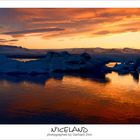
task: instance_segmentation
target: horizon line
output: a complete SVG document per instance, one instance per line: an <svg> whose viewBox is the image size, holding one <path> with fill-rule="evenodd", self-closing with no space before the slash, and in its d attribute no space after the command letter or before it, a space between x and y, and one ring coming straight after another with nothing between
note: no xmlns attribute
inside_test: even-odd
<svg viewBox="0 0 140 140"><path fill-rule="evenodd" d="M79 48L45 48L47 49L43 48L41 48L37 49L39 48L34 48L30 49L30 48L18 45L7 45L9 44L5 45L7 44L3 45L5 44L0 44L0 47L14 47L26 49L33 50L59 50L68 49L66 50L71 49L98 49L96 48L103 49L107 49L105 50L109 49L107 50L112 49L117 49L115 50L124 49L131 49L140 50L140 48L138 49L139 48L127 47L119 48L113 47L115 48L111 47L113 48L98 47L91 47L87 48L83 47L84 48L80 47L82 48L77 47Z"/></svg>

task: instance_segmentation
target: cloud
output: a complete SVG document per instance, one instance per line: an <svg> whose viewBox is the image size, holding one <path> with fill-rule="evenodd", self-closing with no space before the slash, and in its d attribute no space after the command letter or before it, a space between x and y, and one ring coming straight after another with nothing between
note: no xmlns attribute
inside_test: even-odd
<svg viewBox="0 0 140 140"><path fill-rule="evenodd" d="M4 43L15 42L19 40L16 39L12 39L8 40L4 39L0 39L0 43Z"/></svg>
<svg viewBox="0 0 140 140"><path fill-rule="evenodd" d="M111 26L105 29L101 29L97 31L93 32L93 35L98 35L98 36L102 35L103 37L103 35L112 34L124 33L129 32L139 32L140 30L139 25L140 23L135 21L132 21L129 23L130 22L126 23L122 23L115 26Z"/></svg>
<svg viewBox="0 0 140 140"><path fill-rule="evenodd" d="M54 37L71 36L81 34L87 34L91 36L91 37L96 36L98 36L110 34L114 34L126 32L136 32L140 31L139 24L140 26L140 9L134 8L56 8L58 9L52 8L39 8L35 9L21 8L17 9L11 8L12 9L5 8L7 9L0 9L0 26L5 27L1 29L0 30L1 34L9 35L16 38L16 37L37 33L44 39L49 37L53 38Z"/></svg>
<svg viewBox="0 0 140 140"><path fill-rule="evenodd" d="M59 28L46 28L44 29L31 29L18 31L6 32L5 32L1 34L14 35L20 35L27 34L38 33L51 32L61 31L65 29Z"/></svg>
<svg viewBox="0 0 140 140"><path fill-rule="evenodd" d="M107 30L104 30L96 32L93 34L100 35L104 35L112 33L111 32Z"/></svg>

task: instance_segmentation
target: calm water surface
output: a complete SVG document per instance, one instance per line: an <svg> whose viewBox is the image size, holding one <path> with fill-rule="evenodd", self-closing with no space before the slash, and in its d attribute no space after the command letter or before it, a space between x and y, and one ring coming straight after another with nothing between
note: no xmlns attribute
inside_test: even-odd
<svg viewBox="0 0 140 140"><path fill-rule="evenodd" d="M56 123L93 123L140 123L140 85L138 79L138 75L134 76L130 75L120 76L116 73L111 73L102 78L95 77L89 78L87 76L79 76L75 75L71 76L65 76L61 77L57 76L53 78L48 77L43 75L33 76L1 76L0 81L0 123L44 123L49 124Z"/></svg>
<svg viewBox="0 0 140 140"><path fill-rule="evenodd" d="M17 60L21 62L26 62L34 60L38 60L37 59L33 58L28 59L30 58L14 58L12 59Z"/></svg>

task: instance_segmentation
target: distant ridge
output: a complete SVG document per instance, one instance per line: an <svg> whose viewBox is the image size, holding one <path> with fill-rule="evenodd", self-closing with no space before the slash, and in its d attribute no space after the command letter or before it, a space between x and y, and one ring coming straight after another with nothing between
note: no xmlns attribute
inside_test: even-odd
<svg viewBox="0 0 140 140"><path fill-rule="evenodd" d="M30 49L19 46L5 45L0 45L0 55L5 55L9 57L40 57L38 58L43 57L47 54L47 52L53 51L51 52L57 52L66 51L73 54L87 53L92 55L105 54L113 55L114 54L120 55L121 54L131 54L136 55L134 54L140 55L140 49L126 48L120 49L122 48L114 48L108 49L99 47L93 48L77 48L61 49Z"/></svg>
<svg viewBox="0 0 140 140"><path fill-rule="evenodd" d="M99 47L95 48L75 48L61 49L44 49L44 51L54 51L58 52L63 51L67 51L71 53L81 53L85 52L90 54L97 53L140 53L140 49L125 48L122 49L118 48L120 49L114 48L109 49L107 48L102 48ZM36 51L38 50L36 49L35 49ZM41 49L40 50L41 52Z"/></svg>
<svg viewBox="0 0 140 140"><path fill-rule="evenodd" d="M7 50L11 49L9 50L18 49L22 49L26 50L28 49L24 48L21 46L8 45L0 45L0 50Z"/></svg>

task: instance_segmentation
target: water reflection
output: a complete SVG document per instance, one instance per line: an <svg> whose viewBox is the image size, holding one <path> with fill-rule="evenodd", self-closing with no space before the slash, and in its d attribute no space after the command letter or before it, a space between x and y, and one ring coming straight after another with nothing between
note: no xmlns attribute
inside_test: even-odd
<svg viewBox="0 0 140 140"><path fill-rule="evenodd" d="M16 60L22 62L26 62L34 60L37 60L37 57L36 59L34 58L29 58L31 59L27 58L21 58L23 59L19 58L13 58L11 59Z"/></svg>
<svg viewBox="0 0 140 140"><path fill-rule="evenodd" d="M130 74L132 75L132 76L135 82L136 81L138 84L139 82L139 73L135 72Z"/></svg>
<svg viewBox="0 0 140 140"><path fill-rule="evenodd" d="M140 93L140 87L139 83L135 82L134 79L138 79L139 75L133 75L133 79L131 74L121 76L116 73L102 74L104 75L83 74L59 73L55 73L51 75L20 75L18 76L4 75L0 77L0 123L43 123L52 124L60 123L64 124L73 123L140 123Z"/></svg>
<svg viewBox="0 0 140 140"><path fill-rule="evenodd" d="M86 73L77 73L79 74L75 73L52 73L51 75L49 74L41 74L31 75L25 74L13 75L9 74L11 75L4 74L6 75L1 75L0 77L0 81L5 81L5 80L10 82L13 83L19 83L26 82L38 84L43 85L45 85L46 81L52 78L58 80L62 80L64 76L72 76L81 78L91 80L98 82L104 83L109 82L109 78L107 78L105 74L99 74L95 73L97 74L90 73L84 74Z"/></svg>
<svg viewBox="0 0 140 140"><path fill-rule="evenodd" d="M13 75L1 75L0 77L0 81L7 81L13 83L18 83L16 84L20 83L19 84L23 82L34 83L38 84L45 85L45 82L51 77L48 75L35 75L37 76L33 75L24 75L20 74L22 75L15 75L17 76Z"/></svg>
<svg viewBox="0 0 140 140"><path fill-rule="evenodd" d="M131 75L132 79L133 77L134 82L139 83L139 73L137 72L132 72L134 73L126 74L117 74L121 76L126 76Z"/></svg>

